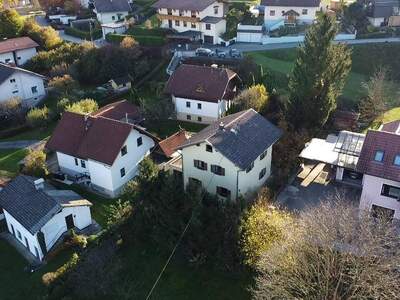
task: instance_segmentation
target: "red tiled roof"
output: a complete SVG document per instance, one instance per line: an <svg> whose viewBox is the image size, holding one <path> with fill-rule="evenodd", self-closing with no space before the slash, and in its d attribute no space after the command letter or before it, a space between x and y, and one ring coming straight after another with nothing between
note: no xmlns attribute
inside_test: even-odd
<svg viewBox="0 0 400 300"><path fill-rule="evenodd" d="M228 69L203 66L187 65L183 64L173 73L168 82L165 91L166 93L171 94L177 97L200 100L210 102L216 102L219 100L224 99L231 94L228 89L230 81L238 75L236 73Z"/></svg>
<svg viewBox="0 0 400 300"><path fill-rule="evenodd" d="M109 104L103 107L91 115L94 117L104 116L103 117L111 119L120 121L125 119L128 115L128 119L139 122L143 120L139 109L137 106L130 103L126 100L122 100L117 102Z"/></svg>
<svg viewBox="0 0 400 300"><path fill-rule="evenodd" d="M160 142L159 143L159 147L163 154L167 157L171 157L171 155L175 152L176 152L180 145L181 145L188 139L187 132L184 130L180 130L180 131L165 139Z"/></svg>
<svg viewBox="0 0 400 300"><path fill-rule="evenodd" d="M0 53L5 53L14 51L19 50L31 48L35 48L39 46L35 41L28 37L20 37L18 38L14 38L5 40L0 42Z"/></svg>
<svg viewBox="0 0 400 300"><path fill-rule="evenodd" d="M369 130L366 136L360 156L357 166L357 171L370 175L400 182L400 167L393 164L396 155L400 155L400 135L388 132L382 131ZM383 162L378 162L374 160L377 151L383 151L384 155Z"/></svg>
<svg viewBox="0 0 400 300"><path fill-rule="evenodd" d="M96 113L91 116L86 116L79 114L69 112L65 112L57 126L53 134L47 143L46 148L50 150L85 159L90 159L110 165L113 164L130 133L134 129L154 139L156 139L151 134L147 133L144 129L132 124L104 117L101 113ZM107 111L109 115L113 115L112 111Z"/></svg>

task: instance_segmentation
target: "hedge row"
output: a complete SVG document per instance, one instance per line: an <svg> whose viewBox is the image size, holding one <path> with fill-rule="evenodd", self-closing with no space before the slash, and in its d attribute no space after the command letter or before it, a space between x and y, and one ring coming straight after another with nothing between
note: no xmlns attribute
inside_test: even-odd
<svg viewBox="0 0 400 300"><path fill-rule="evenodd" d="M135 36L133 37L140 36L160 36L165 37L168 32L168 30L161 28L157 28L149 29L136 26L129 28L127 32L130 35Z"/></svg>
<svg viewBox="0 0 400 300"><path fill-rule="evenodd" d="M69 35L83 39L87 40L91 40L90 32L80 30L76 28L72 27L66 27L65 30L65 34ZM102 37L102 30L100 29L96 29L92 31L92 36L94 40L99 39Z"/></svg>
<svg viewBox="0 0 400 300"><path fill-rule="evenodd" d="M145 46L161 46L165 44L165 41L164 37L156 36L133 36L133 37L140 45ZM115 43L119 43L126 37L131 35L116 34L112 34L110 33L106 35L106 40L109 42Z"/></svg>
<svg viewBox="0 0 400 300"><path fill-rule="evenodd" d="M392 34L387 32L381 32L377 31L379 32L374 32L362 34L358 34L357 37L357 39L368 39L379 38L383 38L392 37Z"/></svg>

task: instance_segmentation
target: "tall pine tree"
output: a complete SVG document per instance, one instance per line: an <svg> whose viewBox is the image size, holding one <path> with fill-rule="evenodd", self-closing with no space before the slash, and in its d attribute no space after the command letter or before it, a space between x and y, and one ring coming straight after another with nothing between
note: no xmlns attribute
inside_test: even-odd
<svg viewBox="0 0 400 300"><path fill-rule="evenodd" d="M341 93L345 83L345 80L351 68L351 51L345 45L332 43L338 31L337 26L334 19L326 15L322 15L316 24L312 25L306 34L304 45L299 48L298 55L289 83L289 89L290 93L288 106L289 120L296 128L319 128L325 124L330 114L336 107L336 102L337 98Z"/></svg>

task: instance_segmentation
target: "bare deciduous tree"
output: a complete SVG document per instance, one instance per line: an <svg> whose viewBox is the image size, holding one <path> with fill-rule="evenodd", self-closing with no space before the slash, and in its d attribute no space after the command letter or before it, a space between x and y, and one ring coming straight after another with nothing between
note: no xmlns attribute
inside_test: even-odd
<svg viewBox="0 0 400 300"><path fill-rule="evenodd" d="M384 219L375 219L365 212L361 213L344 201L334 200L325 202L319 206L302 213L294 226L287 228L286 236L278 243L263 255L258 266L259 272L253 292L253 299L259 299L398 299L400 292L400 274L398 270L400 263L400 254L399 239L394 225Z"/></svg>

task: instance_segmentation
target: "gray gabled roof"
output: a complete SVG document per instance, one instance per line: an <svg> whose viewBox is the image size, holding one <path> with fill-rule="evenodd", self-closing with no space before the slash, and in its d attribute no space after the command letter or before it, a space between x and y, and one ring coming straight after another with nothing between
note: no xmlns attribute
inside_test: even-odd
<svg viewBox="0 0 400 300"><path fill-rule="evenodd" d="M241 169L244 170L264 152L268 148L274 144L282 136L282 131L262 116L252 109L249 109L220 119L193 136L179 147L183 148L205 142L209 143L225 157Z"/></svg>
<svg viewBox="0 0 400 300"><path fill-rule="evenodd" d="M369 2L368 7L369 8L368 15L375 18L389 17L394 15L394 8L399 6L400 5L398 0L373 0Z"/></svg>
<svg viewBox="0 0 400 300"><path fill-rule="evenodd" d="M8 184L6 186L0 193L0 206L5 210L33 235L39 231L50 219L62 209L61 205L55 200L42 191L35 190L34 181L38 178L22 175L17 177Z"/></svg>
<svg viewBox="0 0 400 300"><path fill-rule="evenodd" d="M131 11L131 8L127 0L94 0L94 4L95 8L98 13L115 12L127 12Z"/></svg>
<svg viewBox="0 0 400 300"><path fill-rule="evenodd" d="M34 181L38 179L30 176L20 175L7 184L0 192L0 207L6 211L22 225L26 229L33 235L37 233L52 217L62 210L63 207L72 206L89 206L92 204L75 193L70 191L55 190L52 186L45 184L45 188L38 190L35 188Z"/></svg>
<svg viewBox="0 0 400 300"><path fill-rule="evenodd" d="M21 72L29 74L33 76L41 77L41 78L45 79L46 77L42 75L17 67L12 66L7 64L1 63L0 64L0 84L4 82L6 80L13 74L16 72Z"/></svg>

